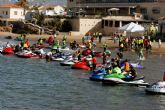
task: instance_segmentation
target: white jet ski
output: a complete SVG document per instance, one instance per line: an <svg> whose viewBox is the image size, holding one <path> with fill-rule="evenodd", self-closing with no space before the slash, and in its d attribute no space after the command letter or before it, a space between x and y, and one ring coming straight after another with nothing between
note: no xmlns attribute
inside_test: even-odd
<svg viewBox="0 0 165 110"><path fill-rule="evenodd" d="M77 62L79 61L77 59L73 59L72 57L67 59L66 58L63 62L59 63L63 66L70 66L76 63Z"/></svg>
<svg viewBox="0 0 165 110"><path fill-rule="evenodd" d="M145 91L148 93L155 94L165 94L165 81L159 81L149 86L148 85Z"/></svg>
<svg viewBox="0 0 165 110"><path fill-rule="evenodd" d="M136 79L131 81L125 81L119 78L106 78L108 79L104 78L103 81L105 85L106 83L104 81L108 82L108 84L113 85L119 85L117 84L124 85L137 86L148 86L149 84L144 82L143 78Z"/></svg>

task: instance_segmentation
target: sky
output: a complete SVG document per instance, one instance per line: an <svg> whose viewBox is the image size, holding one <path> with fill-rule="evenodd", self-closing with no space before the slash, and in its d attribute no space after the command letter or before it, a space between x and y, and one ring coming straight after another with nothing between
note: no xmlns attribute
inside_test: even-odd
<svg viewBox="0 0 165 110"><path fill-rule="evenodd" d="M67 0L32 0L28 0L34 3L32 4L36 3L34 4L44 3L44 1L45 1L45 4L49 4L62 5L66 5ZM14 2L18 0L0 0L0 4L14 3Z"/></svg>

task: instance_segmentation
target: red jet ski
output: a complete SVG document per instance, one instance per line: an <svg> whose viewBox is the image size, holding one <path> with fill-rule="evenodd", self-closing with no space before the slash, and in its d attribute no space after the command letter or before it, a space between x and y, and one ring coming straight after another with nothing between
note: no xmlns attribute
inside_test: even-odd
<svg viewBox="0 0 165 110"><path fill-rule="evenodd" d="M80 61L72 65L72 69L78 69L91 70L91 66L89 65L92 65L88 63L84 60L82 61ZM98 62L96 66L97 67L101 66L100 62L99 64ZM89 62L90 62L90 61L89 60Z"/></svg>
<svg viewBox="0 0 165 110"><path fill-rule="evenodd" d="M5 47L2 52L4 54L14 54L13 48L11 47Z"/></svg>
<svg viewBox="0 0 165 110"><path fill-rule="evenodd" d="M90 66L84 61L79 61L81 62L78 62L72 65L72 69L78 69L91 70Z"/></svg>
<svg viewBox="0 0 165 110"><path fill-rule="evenodd" d="M92 51L89 49L87 49L83 51L82 54L82 55L86 56L91 55ZM100 52L93 52L94 54L94 56L99 57L103 56L102 55L102 53Z"/></svg>

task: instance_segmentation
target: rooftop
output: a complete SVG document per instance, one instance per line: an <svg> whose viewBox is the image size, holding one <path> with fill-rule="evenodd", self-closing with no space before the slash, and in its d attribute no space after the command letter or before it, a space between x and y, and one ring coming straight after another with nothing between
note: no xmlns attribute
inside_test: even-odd
<svg viewBox="0 0 165 110"><path fill-rule="evenodd" d="M2 4L4 5L0 5L0 8L23 8L15 4Z"/></svg>

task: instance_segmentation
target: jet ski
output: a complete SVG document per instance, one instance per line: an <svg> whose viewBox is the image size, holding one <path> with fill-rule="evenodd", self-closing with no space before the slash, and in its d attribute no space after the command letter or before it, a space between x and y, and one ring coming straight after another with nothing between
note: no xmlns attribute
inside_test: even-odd
<svg viewBox="0 0 165 110"><path fill-rule="evenodd" d="M58 54L53 55L51 59L53 60L51 61L63 61L67 58L69 58L73 56L70 54L56 53Z"/></svg>
<svg viewBox="0 0 165 110"><path fill-rule="evenodd" d="M134 68L143 69L145 67L141 65L142 64L136 63L128 63ZM125 63L121 64L121 68L124 68L124 64Z"/></svg>
<svg viewBox="0 0 165 110"><path fill-rule="evenodd" d="M147 86L145 90L147 93L154 94L165 94L165 74L164 72L163 81L159 81L155 83L154 83L151 85Z"/></svg>
<svg viewBox="0 0 165 110"><path fill-rule="evenodd" d="M25 51L21 52L18 52L14 54L17 56L23 58L28 58L37 57L39 55L32 53L32 51L23 50Z"/></svg>
<svg viewBox="0 0 165 110"><path fill-rule="evenodd" d="M145 91L148 93L153 94L165 94L165 81L159 81L151 85L146 87Z"/></svg>
<svg viewBox="0 0 165 110"><path fill-rule="evenodd" d="M141 86L139 85L143 86L150 85L147 83L145 83L143 79L145 78L143 76L139 78L135 78L134 76L121 74L108 74L104 76L103 81L102 79L103 84L110 85L126 84L129 85L135 85L139 86L137 85Z"/></svg>
<svg viewBox="0 0 165 110"><path fill-rule="evenodd" d="M14 51L12 47L5 47L4 49L3 47L2 54L14 54Z"/></svg>
<svg viewBox="0 0 165 110"><path fill-rule="evenodd" d="M96 70L92 71L92 73L89 79L93 81L102 81L102 79L103 79L105 74L107 74L105 68L97 68Z"/></svg>
<svg viewBox="0 0 165 110"><path fill-rule="evenodd" d="M77 58L76 58L71 57L67 58L59 64L62 66L70 66L76 63L77 62L78 62Z"/></svg>

